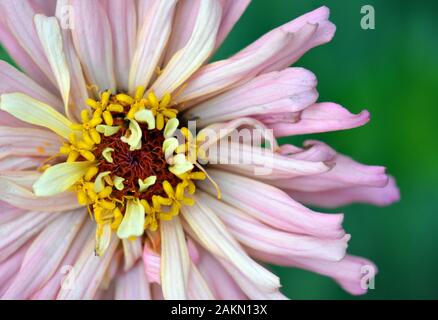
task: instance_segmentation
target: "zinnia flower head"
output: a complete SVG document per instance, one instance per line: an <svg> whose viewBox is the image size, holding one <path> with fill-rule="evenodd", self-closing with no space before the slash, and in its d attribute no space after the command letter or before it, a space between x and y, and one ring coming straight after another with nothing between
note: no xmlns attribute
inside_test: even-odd
<svg viewBox="0 0 438 320"><path fill-rule="evenodd" d="M303 268L332 277L352 295L367 292L362 279L364 266L376 271L372 262L345 254L350 237L342 228L343 215L317 213L303 206L335 207L355 202L387 205L399 199L398 188L382 167L366 166L338 153L322 142L308 140L303 148L287 145L280 146L267 133L271 129L276 137L349 129L365 124L370 119L367 110L356 116L334 103L317 103L316 77L306 69L289 67L311 48L329 42L336 29L328 20L329 10L323 7L279 27L228 59L212 63L207 63L249 4L249 0L124 0L16 1L0 0L0 41L24 72L19 71L5 62L0 61L0 207L0 294L3 298L42 299L282 299L279 278L259 263L269 263ZM259 130L272 149L236 141L225 146L231 153L247 155L253 162L224 164L228 155L221 144L234 131L243 128L253 133ZM199 130L193 132L186 124L195 119ZM213 140L207 138L208 132L218 133ZM262 174L257 169L269 169Z"/></svg>

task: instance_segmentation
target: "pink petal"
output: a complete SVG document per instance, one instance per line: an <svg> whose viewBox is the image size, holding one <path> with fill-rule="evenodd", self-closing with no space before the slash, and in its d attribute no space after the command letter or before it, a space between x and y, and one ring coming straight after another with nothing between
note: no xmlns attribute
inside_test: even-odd
<svg viewBox="0 0 438 320"><path fill-rule="evenodd" d="M57 153L61 145L61 142L58 136L46 130L25 128L16 128L12 129L8 127L4 127L0 126L0 158L7 156L24 156L47 157L51 156Z"/></svg>
<svg viewBox="0 0 438 320"><path fill-rule="evenodd" d="M204 201L209 207L214 208L214 211L225 224L234 237L241 243L246 246L269 254L295 257L299 257L338 261L344 257L350 236L346 235L339 239L323 239L295 234L277 230L260 222L247 214L218 200L204 193L200 193L197 197L200 201Z"/></svg>
<svg viewBox="0 0 438 320"><path fill-rule="evenodd" d="M88 300L93 299L96 294L108 268L112 260L119 241L117 237L113 236L110 244L105 254L101 257L96 256L94 251L95 247L95 240L93 234L83 249L72 270L74 273L74 282L72 287L63 286L56 299L65 300L76 300L81 299Z"/></svg>
<svg viewBox="0 0 438 320"><path fill-rule="evenodd" d="M87 216L85 210L81 210L68 213L64 213L51 223L39 234L26 253L21 268L12 284L2 297L4 299L27 299L37 290L49 280L56 270L69 248L84 220Z"/></svg>
<svg viewBox="0 0 438 320"><path fill-rule="evenodd" d="M148 280L152 283L161 284L160 273L160 255L155 252L150 248L149 248L148 244L145 244L144 247L143 258L145 270Z"/></svg>
<svg viewBox="0 0 438 320"><path fill-rule="evenodd" d="M280 286L278 277L267 270L248 257L248 256L211 209L207 205L206 203L198 200L193 207L184 207L181 209L184 219L189 227L186 229L192 237L193 237L207 250L222 260L231 264L242 273L247 275L252 280L255 287L264 292L270 292L274 291Z"/></svg>
<svg viewBox="0 0 438 320"><path fill-rule="evenodd" d="M185 118L190 119L196 119L198 126L203 127L212 123L227 121L240 117L291 112L297 112L302 110L316 102L318 95L316 88L317 81L314 74L302 68L289 68L279 72L274 72L258 76L251 81L217 96L198 105L185 113Z"/></svg>
<svg viewBox="0 0 438 320"><path fill-rule="evenodd" d="M221 300L247 300L247 297L233 279L222 266L222 265L209 254L204 250L203 251L202 257L198 267L214 294L214 296Z"/></svg>
<svg viewBox="0 0 438 320"><path fill-rule="evenodd" d="M329 171L332 167L322 162L299 160L282 156L268 149L242 143L228 142L224 139L219 142L219 147L216 151L213 147L208 149L209 159L209 164L214 165L214 168L222 170L231 171L241 175L252 177L259 179L265 179L270 180L296 178L296 177L319 174Z"/></svg>
<svg viewBox="0 0 438 320"><path fill-rule="evenodd" d="M223 8L222 11L222 20L219 29L216 42L216 48L220 47L237 22L245 11L249 4L250 4L251 0L220 0Z"/></svg>
<svg viewBox="0 0 438 320"><path fill-rule="evenodd" d="M261 121L274 130L275 136L280 137L292 135L297 135L318 133L343 130L355 128L366 124L370 118L369 112L365 110L356 115L351 113L339 105L332 103L319 103L311 106L299 113L289 113L274 115L256 117Z"/></svg>
<svg viewBox="0 0 438 320"><path fill-rule="evenodd" d="M260 46L235 55L229 59L216 62L207 65L201 68L186 84L185 88L178 97L179 101L184 102L202 97L202 99L224 91L229 88L245 80L249 80L258 74L270 60L285 48L292 40L292 35L283 32L279 32L270 38ZM191 106L186 104L186 107Z"/></svg>
<svg viewBox="0 0 438 320"><path fill-rule="evenodd" d="M44 212L29 212L20 216L1 225L0 226L0 262L4 261L25 243L34 236L38 234L46 225L59 216L60 214Z"/></svg>
<svg viewBox="0 0 438 320"><path fill-rule="evenodd" d="M30 0L31 3L34 8L38 8L47 16L54 16L56 8L56 4L57 0Z"/></svg>
<svg viewBox="0 0 438 320"><path fill-rule="evenodd" d="M280 70L289 66L294 63L304 55L308 51L313 48L331 41L335 33L336 29L335 25L328 21L329 15L330 13L328 7L321 7L275 29L257 41L262 41L264 38L269 36L278 29L282 30L286 32L299 33L305 25L312 25L315 27L315 31L308 37L303 37L299 34L300 41L300 45L295 48L290 47L277 57L276 61L262 72L266 72Z"/></svg>
<svg viewBox="0 0 438 320"><path fill-rule="evenodd" d="M75 24L72 32L74 44L79 57L82 63L86 77L90 84L98 86L99 91L108 90L115 92L116 86L116 82L113 63L113 48L111 28L106 12L101 2L97 0L90 0L86 1L78 0L71 0L70 3L75 15Z"/></svg>
<svg viewBox="0 0 438 320"><path fill-rule="evenodd" d="M28 55L42 71L46 77L48 77L52 84L57 85L41 44L37 35L33 20L35 14L38 13L32 6L30 2L26 1L2 1L0 4L0 14L6 17L7 24L9 29L20 45L21 45Z"/></svg>
<svg viewBox="0 0 438 320"><path fill-rule="evenodd" d="M231 276L237 284L248 297L252 300L287 300L287 298L277 290L270 292L266 292L261 290L256 286L254 284L253 280L247 275L243 273L230 263L229 262L220 260L222 265Z"/></svg>
<svg viewBox="0 0 438 320"><path fill-rule="evenodd" d="M116 280L115 289L115 300L151 300L151 295L148 281L145 274L143 262L139 260L130 270L119 275Z"/></svg>
<svg viewBox="0 0 438 320"><path fill-rule="evenodd" d="M26 211L15 207L10 205L7 203L0 201L0 225L15 219L26 212Z"/></svg>
<svg viewBox="0 0 438 320"><path fill-rule="evenodd" d="M127 271L132 268L135 264L142 256L143 249L142 246L142 242L140 237L137 237L135 240L125 239L122 240L123 247L124 253L124 260L125 264L124 267L124 271Z"/></svg>
<svg viewBox="0 0 438 320"><path fill-rule="evenodd" d="M167 300L187 300L187 287L190 265L191 262L189 257L184 232L179 217L177 216L170 221L161 221L160 227L161 241L161 281L164 298Z"/></svg>
<svg viewBox="0 0 438 320"><path fill-rule="evenodd" d="M215 300L215 297L206 281L194 263L191 263L189 275L188 286L188 298L191 300Z"/></svg>
<svg viewBox="0 0 438 320"><path fill-rule="evenodd" d="M0 177L0 188L2 191L0 194L0 200L22 209L55 212L78 209L77 208L81 207L78 203L75 194L71 192L67 192L51 197L37 197L29 190L7 179Z"/></svg>
<svg viewBox="0 0 438 320"><path fill-rule="evenodd" d="M175 10L176 0L165 1L153 0L149 6L147 15L139 27L138 44L133 56L129 71L129 92L134 93L137 87L142 86L146 88L155 74L170 35L172 27L172 20Z"/></svg>
<svg viewBox="0 0 438 320"><path fill-rule="evenodd" d="M61 287L62 286L67 286L71 284L71 281L74 281L75 271L72 267L75 263L90 237L94 236L95 222L88 219L84 223L77 234L68 251L54 274L32 297L32 299L41 300L55 300Z"/></svg>
<svg viewBox="0 0 438 320"><path fill-rule="evenodd" d="M333 165L333 160L337 155L336 151L331 148L327 145L321 142L312 140L304 142L304 149L296 147L295 146L286 144L281 146L278 150L278 153L282 155L291 159L307 161L320 161L329 163Z"/></svg>
<svg viewBox="0 0 438 320"><path fill-rule="evenodd" d="M11 32L5 21L0 18L0 42L14 61L35 81L45 88L49 89L51 93L52 92L57 92L55 87L44 74L42 71L23 48Z"/></svg>
<svg viewBox="0 0 438 320"><path fill-rule="evenodd" d="M10 284L14 281L22 263L25 254L29 247L29 244L24 245L11 256L4 261L0 263L0 297L3 296L4 292L9 288Z"/></svg>
<svg viewBox="0 0 438 320"><path fill-rule="evenodd" d="M272 182L272 184L283 189L292 190L311 192L325 191L335 189L360 186L373 187L379 187L381 188L386 186L389 178L384 167L376 166L369 166L361 164L344 155L338 154L333 160L334 166L330 171L312 176L298 177L290 180L280 179Z"/></svg>
<svg viewBox="0 0 438 320"><path fill-rule="evenodd" d="M284 257L269 255L264 254L250 249L252 255L257 258L268 263L271 263L284 266L291 266L300 268L324 275L333 278L345 290L351 294L356 295L366 294L368 288L366 285L366 280L376 275L378 271L376 266L369 260L362 258L348 255L340 261L336 262L311 259L303 259Z"/></svg>
<svg viewBox="0 0 438 320"><path fill-rule="evenodd" d="M71 80L70 100L74 103L69 106L70 109L75 108L71 111L73 116L80 120L80 113L83 109L88 108L85 103L88 97L87 85L83 73L81 64L73 44L72 33L71 35L70 29L62 28L63 48L69 69ZM56 14L57 18L62 22L65 17L65 8L69 5L68 0L57 1Z"/></svg>
<svg viewBox="0 0 438 320"><path fill-rule="evenodd" d="M211 176L221 189L223 201L243 211L264 223L280 230L300 234L324 238L333 238L338 239L344 236L344 231L342 228L343 214L324 214L315 212L303 206L292 199L283 191L274 187L255 180L225 172L216 170L208 170ZM207 181L198 186L215 197L216 192Z"/></svg>
<svg viewBox="0 0 438 320"><path fill-rule="evenodd" d="M10 156L0 159L0 171L26 170L30 170L32 169L34 170L39 167L42 163L42 159L38 158L17 156Z"/></svg>
<svg viewBox="0 0 438 320"><path fill-rule="evenodd" d="M129 75L128 71L131 65L131 60L135 50L137 33L136 5L134 0L126 0L122 1L118 0L110 0L104 3L107 7L108 16L111 27L113 37L114 65L117 84L117 89L127 91L129 83Z"/></svg>
<svg viewBox="0 0 438 320"><path fill-rule="evenodd" d="M61 111L63 110L63 104L61 100L42 87L36 82L15 68L4 61L0 61L0 94L21 92L33 98L43 102Z"/></svg>
<svg viewBox="0 0 438 320"><path fill-rule="evenodd" d="M329 208L334 208L356 203L360 203L371 204L379 206L387 206L399 201L400 199L400 192L397 186L394 178L390 177L388 184L384 187L350 187L317 192L287 191L293 198L305 204Z"/></svg>
<svg viewBox="0 0 438 320"><path fill-rule="evenodd" d="M200 2L199 0L186 0L184 1L179 1L176 7L172 30L169 41L167 46L164 60L163 65L167 65L167 64L176 52L183 48L188 42L191 36L195 26L197 14L198 14Z"/></svg>

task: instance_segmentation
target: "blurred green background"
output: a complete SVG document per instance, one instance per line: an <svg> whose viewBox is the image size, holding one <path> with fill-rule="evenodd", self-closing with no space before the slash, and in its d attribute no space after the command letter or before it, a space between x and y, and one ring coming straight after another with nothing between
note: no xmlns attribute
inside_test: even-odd
<svg viewBox="0 0 438 320"><path fill-rule="evenodd" d="M384 165L397 179L402 195L401 202L386 208L358 205L342 208L346 215L345 229L353 235L349 249L351 253L369 258L375 262L379 268L374 290L361 297L351 297L341 289L330 279L300 270L281 268L274 268L281 276L285 294L294 299L438 299L438 57L438 1L366 0L254 0L219 53L219 57L227 57L271 29L307 12L324 5L331 9L331 19L337 26L337 32L333 41L306 54L296 65L307 68L317 75L319 82L320 101L331 101L339 103L356 113L366 108L372 113L371 122L364 127L348 131L316 135L317 138L329 143L339 151L352 156L363 163ZM363 5L373 5L376 16L376 30L362 30L360 24L362 16L360 10ZM301 140L288 138L281 141L296 143Z"/></svg>
<svg viewBox="0 0 438 320"><path fill-rule="evenodd" d="M281 268L274 268L282 277L284 293L292 299L438 299L438 212L437 208L438 192L438 26L438 2L426 0L420 1L383 0L378 1L340 0L254 0L216 57L224 58L239 50L269 30L322 5L328 6L332 13L331 20L338 26L336 36L330 44L312 50L296 64L314 72L319 80L320 101L331 101L339 103L356 113L367 108L372 114L372 121L364 127L349 131L324 134L314 137L329 143L340 152L347 154L364 163L383 165L396 177L402 193L401 202L387 208L358 205L342 208L346 215L345 228L353 237L350 244L349 252L372 259L380 267L374 290L362 297L350 297L330 279L300 270ZM362 30L360 26L361 15L360 10L363 5L373 5L376 13L376 30ZM281 142L302 143L295 138ZM7 59L5 53L0 48L0 59Z"/></svg>

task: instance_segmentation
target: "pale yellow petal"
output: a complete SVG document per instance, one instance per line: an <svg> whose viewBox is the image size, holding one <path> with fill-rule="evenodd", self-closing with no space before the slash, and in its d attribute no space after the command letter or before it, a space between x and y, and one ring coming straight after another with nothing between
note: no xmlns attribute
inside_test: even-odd
<svg viewBox="0 0 438 320"><path fill-rule="evenodd" d="M156 183L157 179L157 177L155 176L150 176L143 181L140 179L138 180L139 186L139 190L140 192L144 192L150 187Z"/></svg>
<svg viewBox="0 0 438 320"><path fill-rule="evenodd" d="M83 161L85 162L78 162L62 163L51 167L47 169L35 183L33 186L34 193L38 196L52 196L63 192L67 190L71 187L80 179L86 174L87 170L95 164L95 162Z"/></svg>
<svg viewBox="0 0 438 320"><path fill-rule="evenodd" d="M124 184L122 183L126 180L124 178L117 176L115 176L113 180L114 186L116 189L120 191L124 189Z"/></svg>
<svg viewBox="0 0 438 320"><path fill-rule="evenodd" d="M94 192L98 193L104 190L105 186L104 178L107 176L108 176L112 173L110 171L106 171L98 174L95 180L93 188Z"/></svg>
<svg viewBox="0 0 438 320"><path fill-rule="evenodd" d="M114 126L102 125L98 125L96 128L97 132L104 134L105 137L108 137L113 135L117 133L121 128L120 126Z"/></svg>
<svg viewBox="0 0 438 320"><path fill-rule="evenodd" d="M130 145L130 150L132 151L141 149L141 145L142 131L138 123L134 120L130 120L129 131L130 129L130 136L128 137L122 137L121 140L129 145Z"/></svg>
<svg viewBox="0 0 438 320"><path fill-rule="evenodd" d="M148 129L151 130L155 129L156 125L155 118L152 111L150 110L145 109L138 111L134 116L136 121L137 121L140 123L147 123L148 125Z"/></svg>
<svg viewBox="0 0 438 320"><path fill-rule="evenodd" d="M161 235L161 278L163 294L166 300L183 300L187 299L187 285L190 265L190 261L184 232L179 217L177 216L170 221L161 221L160 229Z"/></svg>
<svg viewBox="0 0 438 320"><path fill-rule="evenodd" d="M72 122L58 112L52 107L21 93L12 93L10 94L3 94L0 98L0 109L9 113L19 119L25 122L39 126L46 127L67 140L72 132L71 128Z"/></svg>
<svg viewBox="0 0 438 320"><path fill-rule="evenodd" d="M112 148L106 148L102 151L102 155L104 158L108 163L112 163L114 162L112 156L112 152L114 152L114 149Z"/></svg>
<svg viewBox="0 0 438 320"><path fill-rule="evenodd" d="M123 219L117 231L117 234L120 239L127 239L131 237L137 237L143 235L144 231L145 214L145 210L138 200L129 200L127 203L125 214Z"/></svg>
<svg viewBox="0 0 438 320"><path fill-rule="evenodd" d="M110 224L106 224L97 226L96 229L96 240L95 238L96 243L95 252L97 256L102 256L108 248L110 243L111 239L112 232Z"/></svg>
<svg viewBox="0 0 438 320"><path fill-rule="evenodd" d="M69 69L63 47L63 42L60 27L57 18L53 17L49 18L38 13L34 18L35 27L49 63L54 74L63 100L66 114L70 117L69 112L69 99L71 82Z"/></svg>
<svg viewBox="0 0 438 320"><path fill-rule="evenodd" d="M172 137L177 129L178 129L179 124L179 120L177 118L173 118L168 121L165 127L164 133L164 137L167 139Z"/></svg>

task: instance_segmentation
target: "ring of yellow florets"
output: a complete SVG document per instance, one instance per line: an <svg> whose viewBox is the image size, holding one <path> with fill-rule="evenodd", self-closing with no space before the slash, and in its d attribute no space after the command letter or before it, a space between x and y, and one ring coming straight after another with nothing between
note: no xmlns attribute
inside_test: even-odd
<svg viewBox="0 0 438 320"><path fill-rule="evenodd" d="M110 231L116 231L118 236L123 239L140 236L147 230L156 231L160 220L170 220L179 213L182 206L195 204L191 197L196 191L195 180L206 180L206 174L195 166L193 161L188 160L189 153L197 148L197 143L187 128L180 129L187 142L180 144L173 134L180 126L177 118L178 110L172 107L171 94L166 94L159 100L152 91L145 96L145 89L140 87L133 96L122 94L113 95L110 91L103 92L98 100L87 99L87 105L91 108L81 111L82 123L73 125L74 132L59 151L67 156L67 162L88 161L92 164L82 178L72 187L77 194L79 203L89 208L89 212L97 223L96 243L96 251L99 255L107 248Z"/></svg>

